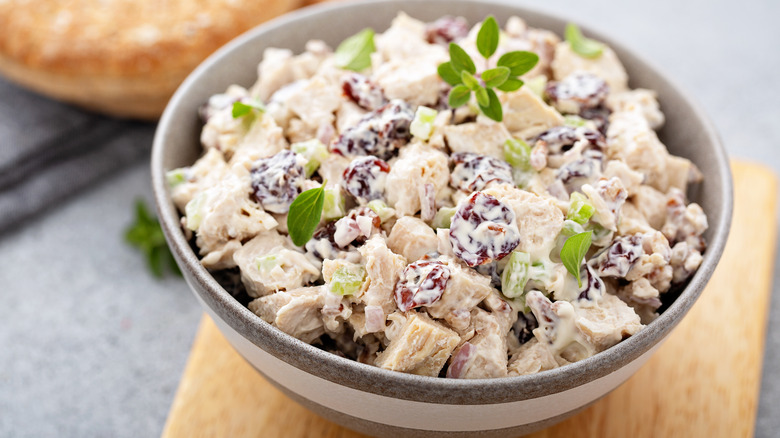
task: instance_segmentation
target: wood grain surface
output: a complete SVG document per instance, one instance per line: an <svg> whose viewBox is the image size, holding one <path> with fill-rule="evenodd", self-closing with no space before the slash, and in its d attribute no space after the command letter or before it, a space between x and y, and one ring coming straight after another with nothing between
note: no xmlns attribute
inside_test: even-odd
<svg viewBox="0 0 780 438"><path fill-rule="evenodd" d="M735 204L733 226L722 260L698 302L652 358L627 382L583 412L531 437L648 437L653 436L718 437L747 437L753 435L757 407L776 238L777 179L770 171L758 165L737 162L732 165L735 182ZM210 319L204 316L163 433L165 438L192 437L358 437L363 435L342 428L308 411L285 396L265 380L233 350Z"/></svg>

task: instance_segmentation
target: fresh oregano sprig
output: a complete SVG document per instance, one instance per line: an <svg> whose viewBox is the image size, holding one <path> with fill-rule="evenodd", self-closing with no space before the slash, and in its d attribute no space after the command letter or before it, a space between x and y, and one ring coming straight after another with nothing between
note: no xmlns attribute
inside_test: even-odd
<svg viewBox="0 0 780 438"><path fill-rule="evenodd" d="M142 200L137 200L135 210L135 222L125 230L125 240L131 245L142 251L147 261L147 265L154 276L159 278L162 277L166 266L175 274L179 276L182 275L166 243L163 232L157 218L152 215Z"/></svg>
<svg viewBox="0 0 780 438"><path fill-rule="evenodd" d="M441 78L453 87L448 95L448 102L451 107L456 108L466 104L470 99L473 91L480 110L488 117L499 122L503 120L503 110L495 89L506 92L516 91L523 85L523 81L517 77L529 72L538 62L539 58L535 53L524 51L518 51L508 52L499 57L495 67L486 69L479 73L473 60L463 48L455 43L450 43L449 47L450 61L438 65L438 73ZM477 49L485 60L485 66L489 65L490 58L494 55L498 48L500 33L498 24L493 16L489 16L483 21L477 36Z"/></svg>
<svg viewBox="0 0 780 438"><path fill-rule="evenodd" d="M568 238L561 249L560 256L562 262L566 268L577 280L579 288L582 286L580 271L580 267L583 259L587 253L591 245L593 231L588 231L582 233L576 234Z"/></svg>
<svg viewBox="0 0 780 438"><path fill-rule="evenodd" d="M324 204L325 194L325 186L328 181L324 181L321 186L307 190L297 196L291 205L288 214L287 221L288 233L294 244L298 246L303 246L310 240L320 221Z"/></svg>
<svg viewBox="0 0 780 438"><path fill-rule="evenodd" d="M565 30L565 39L569 44L572 50L579 55L583 57L592 59L597 58L603 54L604 44L592 39L586 38L576 24L572 23L568 23Z"/></svg>
<svg viewBox="0 0 780 438"><path fill-rule="evenodd" d="M374 36L375 32L371 28L366 28L360 32L344 40L337 48L334 55L335 66L345 69L359 72L371 66L371 59L370 55L375 51Z"/></svg>

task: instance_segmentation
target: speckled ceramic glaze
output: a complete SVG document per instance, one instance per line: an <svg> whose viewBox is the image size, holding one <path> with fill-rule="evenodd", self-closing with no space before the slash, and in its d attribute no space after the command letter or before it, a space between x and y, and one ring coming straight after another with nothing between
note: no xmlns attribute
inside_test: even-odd
<svg viewBox="0 0 780 438"><path fill-rule="evenodd" d="M400 10L422 20L432 20L446 14L465 16L472 24L493 13L502 24L510 15L522 16L531 26L549 29L561 34L567 20L503 3L468 1L439 1L425 2L409 0L336 3L303 9L256 28L225 46L194 71L174 95L161 119L154 141L152 164L153 185L162 225L169 243L190 287L232 345L263 375L297 401L330 420L371 435L466 436L496 436L515 435L539 429L571 415L607 393L631 376L649 357L691 307L709 279L723 251L730 224L732 204L732 184L726 154L712 126L685 93L645 61L602 33L586 28L585 33L609 44L617 53L628 71L631 86L657 90L667 122L659 134L672 153L691 159L704 174L704 182L690 192L690 198L701 205L709 217L710 227L705 236L709 244L702 264L681 296L656 320L634 336L601 353L577 363L534 375L482 380L453 380L409 375L380 369L329 354L278 331L233 299L202 266L181 232L179 218L166 186L164 171L191 164L203 153L198 138L202 126L196 109L212 95L235 83L249 87L256 79L258 63L266 47L284 47L300 53L308 39L319 38L333 45L367 26L382 32Z"/></svg>

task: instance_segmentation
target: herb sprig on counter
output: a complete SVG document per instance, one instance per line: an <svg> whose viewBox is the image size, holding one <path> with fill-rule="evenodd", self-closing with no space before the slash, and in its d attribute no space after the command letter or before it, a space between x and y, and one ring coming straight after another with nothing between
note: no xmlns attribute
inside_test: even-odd
<svg viewBox="0 0 780 438"><path fill-rule="evenodd" d="M166 268L178 276L182 275L168 247L162 230L157 218L151 215L146 205L142 200L136 201L135 216L135 222L125 230L125 240L131 245L141 250L145 257L149 268L152 274L156 277L161 278Z"/></svg>
<svg viewBox="0 0 780 438"><path fill-rule="evenodd" d="M538 63L539 57L535 53L524 51L516 51L508 52L500 56L494 68L488 68L479 73L473 60L463 48L455 43L450 43L449 47L450 61L438 65L438 74L444 81L453 86L448 97L448 102L451 107L456 108L466 104L470 99L473 91L480 110L488 117L499 122L503 120L503 110L495 89L506 92L516 91L524 84L518 77L528 72ZM500 33L498 24L493 16L489 16L483 22L477 36L477 49L484 59L486 67L491 57L496 53L499 43Z"/></svg>
<svg viewBox="0 0 780 438"><path fill-rule="evenodd" d="M370 55L375 51L374 36L375 33L373 29L367 28L360 32L344 40L337 48L335 52L335 65L346 70L361 71L371 66L371 60Z"/></svg>
<svg viewBox="0 0 780 438"><path fill-rule="evenodd" d="M323 181L323 184L319 187L307 190L300 194L293 202L290 207L287 219L287 224L289 235L295 245L299 246L303 246L310 240L320 221L324 204L325 194L325 185L328 181Z"/></svg>
<svg viewBox="0 0 780 438"><path fill-rule="evenodd" d="M582 261L591 245L593 231L588 231L582 233L576 234L568 238L561 249L560 256L562 262L566 268L577 280L579 287L582 287L580 268Z"/></svg>
<svg viewBox="0 0 780 438"><path fill-rule="evenodd" d="M569 43L572 50L579 55L583 57L592 59L597 58L603 54L604 44L592 39L586 38L577 25L573 23L569 23L566 27L565 32L565 40Z"/></svg>

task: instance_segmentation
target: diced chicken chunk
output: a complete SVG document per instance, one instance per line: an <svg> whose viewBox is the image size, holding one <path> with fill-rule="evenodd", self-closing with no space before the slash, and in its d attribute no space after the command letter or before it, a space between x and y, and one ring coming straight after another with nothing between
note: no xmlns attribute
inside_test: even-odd
<svg viewBox="0 0 780 438"><path fill-rule="evenodd" d="M626 111L637 111L641 112L651 128L656 129L660 128L663 124L665 120L663 113L660 110L656 91L645 89L635 89L633 90L616 93L609 93L606 104L613 112Z"/></svg>
<svg viewBox="0 0 780 438"><path fill-rule="evenodd" d="M584 301L580 301L576 307L577 318L576 325L579 330L598 351L602 351L616 344L622 340L637 333L643 327L638 316L634 310L616 296L609 294L604 294L600 300L596 303Z"/></svg>
<svg viewBox="0 0 780 438"><path fill-rule="evenodd" d="M209 148L203 156L194 163L191 167L183 169L185 180L171 188L171 196L175 204L180 211L184 212L186 204L190 201L199 193L215 185L229 171L223 155L218 149L213 148Z"/></svg>
<svg viewBox="0 0 780 438"><path fill-rule="evenodd" d="M290 240L274 231L270 231L258 235L234 253L234 260L241 269L242 281L246 287L248 295L255 297L266 295L275 291L297 289L317 279L320 275L320 269L297 248L293 246Z"/></svg>
<svg viewBox="0 0 780 438"><path fill-rule="evenodd" d="M472 322L474 326L474 336L454 351L452 366L457 366L452 370L448 370L448 377L473 379L503 377L507 375L507 346L506 335L496 317L481 309L475 309L472 313Z"/></svg>
<svg viewBox="0 0 780 438"><path fill-rule="evenodd" d="M377 356L375 364L381 368L421 375L432 376L437 376L443 367L452 352L459 343L460 338L456 332L420 313L413 312L407 319L397 336L391 340L389 346Z"/></svg>
<svg viewBox="0 0 780 438"><path fill-rule="evenodd" d="M402 99L414 105L435 106L439 99L440 79L437 72L437 68L440 63L447 61L446 53L442 50L425 50L431 54L433 58L424 58L420 57L403 59L394 59L380 65L375 70L373 78L382 88L389 99Z"/></svg>
<svg viewBox="0 0 780 438"><path fill-rule="evenodd" d="M514 210L520 234L520 243L515 250L531 254L533 260L547 257L555 244L556 239L563 225L563 214L553 201L514 187L510 185L503 184L492 186L483 192L492 195Z"/></svg>
<svg viewBox="0 0 780 438"><path fill-rule="evenodd" d="M445 320L457 330L462 329L463 318L459 317L463 311L468 312L487 297L492 291L491 281L489 277L482 275L471 269L459 261L448 257L441 257L442 261L446 261L448 267L450 271L450 276L445 289L440 299L427 307L428 313L435 318ZM468 320L464 321L468 325Z"/></svg>
<svg viewBox="0 0 780 438"><path fill-rule="evenodd" d="M340 106L342 102L341 91L339 84L326 82L323 78L316 76L310 80L287 99L287 106L311 131L316 132L319 127L323 125L332 125L335 120L334 114Z"/></svg>
<svg viewBox="0 0 780 438"><path fill-rule="evenodd" d="M381 327L376 327L372 320L369 328L374 328L369 332L376 332L384 329L384 316L397 309L393 298L393 289L407 263L404 257L395 253L388 248L384 238L379 235L375 235L359 248L360 253L365 261L367 279L362 300L367 306L379 307L382 311ZM365 311L370 314L369 310Z"/></svg>
<svg viewBox="0 0 780 438"><path fill-rule="evenodd" d="M558 44L555 53L555 57L551 65L553 73L554 79L561 80L573 73L579 71L583 71L591 73L603 79L609 86L611 92L621 92L628 89L628 79L627 74L622 64L613 50L608 47L604 47L602 54L596 58L586 58L581 56L574 52L568 42L564 41Z"/></svg>
<svg viewBox="0 0 780 438"><path fill-rule="evenodd" d="M505 124L486 121L478 123L466 123L458 125L448 125L443 128L444 136L450 149L454 153L463 152L467 152L490 156L504 161L504 144L511 136L504 125Z"/></svg>
<svg viewBox="0 0 780 438"><path fill-rule="evenodd" d="M295 289L289 292L279 292L259 298L250 303L249 308L259 316L284 332L305 342L311 343L325 333L320 313L325 299L325 293L321 286Z"/></svg>
<svg viewBox="0 0 780 438"><path fill-rule="evenodd" d="M526 86L522 86L519 90L509 93L499 93L503 108L503 122L506 127L513 135L527 140L553 127L563 125L563 117L553 108L548 105L537 95Z"/></svg>
<svg viewBox="0 0 780 438"><path fill-rule="evenodd" d="M447 155L438 150L420 143L412 143L402 149L398 159L390 163L391 168L386 180L386 198L389 205L393 206L399 216L410 216L420 211L422 204L428 201L420 188L431 183L434 193L438 193L448 185L450 175Z"/></svg>
<svg viewBox="0 0 780 438"><path fill-rule="evenodd" d="M258 159L270 157L288 148L288 144L284 136L282 128L278 126L273 118L266 114L261 114L256 117L249 130L237 146L230 160L230 165L242 165L247 168L251 167L252 163Z"/></svg>
<svg viewBox="0 0 780 438"><path fill-rule="evenodd" d="M410 216L404 216L397 220L393 227L387 240L387 244L395 253L403 255L409 263L415 262L427 254L437 252L439 241L435 233L429 225L417 218Z"/></svg>
<svg viewBox="0 0 780 438"><path fill-rule="evenodd" d="M546 346L534 338L523 344L517 352L513 355L509 361L508 370L508 376L513 376L533 374L558 367L558 364Z"/></svg>
<svg viewBox="0 0 780 438"><path fill-rule="evenodd" d="M210 252L218 249L231 240L246 240L264 231L273 229L277 224L276 220L262 209L259 205L249 199L250 188L248 176L243 178L231 173L222 179L214 186L200 193L191 200L185 208L187 214L184 222L188 228L196 230L196 242L200 249L200 253L205 256Z"/></svg>

